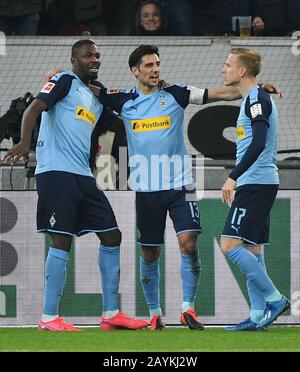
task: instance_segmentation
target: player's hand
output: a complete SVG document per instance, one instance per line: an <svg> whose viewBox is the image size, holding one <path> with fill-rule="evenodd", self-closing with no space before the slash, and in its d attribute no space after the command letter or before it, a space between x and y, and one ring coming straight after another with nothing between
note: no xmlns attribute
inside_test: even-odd
<svg viewBox="0 0 300 372"><path fill-rule="evenodd" d="M11 163L9 164L13 165L22 157L25 163L26 164L28 160L28 156L30 148L30 144L29 146L20 141L19 143L14 146L9 150L7 152L5 155L4 160L7 163Z"/></svg>
<svg viewBox="0 0 300 372"><path fill-rule="evenodd" d="M45 83L49 81L55 74L62 72L62 69L58 68L53 68L55 69L52 69L46 73L43 77L43 83Z"/></svg>
<svg viewBox="0 0 300 372"><path fill-rule="evenodd" d="M236 184L236 183L237 182L230 178L227 178L221 190L221 197L222 201L230 206L233 200L234 192Z"/></svg>
<svg viewBox="0 0 300 372"><path fill-rule="evenodd" d="M277 94L278 97L281 98L283 97L283 93L278 86L272 83L262 83L261 86L262 89L267 92L273 94Z"/></svg>

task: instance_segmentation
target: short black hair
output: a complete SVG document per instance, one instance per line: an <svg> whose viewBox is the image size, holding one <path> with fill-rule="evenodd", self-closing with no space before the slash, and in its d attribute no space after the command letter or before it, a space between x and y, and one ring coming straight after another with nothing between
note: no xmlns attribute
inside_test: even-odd
<svg viewBox="0 0 300 372"><path fill-rule="evenodd" d="M96 45L94 44L96 43L89 39L83 39L74 43L72 47L71 55L72 57L76 57L80 48L84 45L88 44L92 45Z"/></svg>
<svg viewBox="0 0 300 372"><path fill-rule="evenodd" d="M141 60L144 55L149 55L156 54L159 58L159 50L157 46L153 45L141 45L133 51L130 55L129 59L129 63L130 71L133 66L138 67L140 66Z"/></svg>

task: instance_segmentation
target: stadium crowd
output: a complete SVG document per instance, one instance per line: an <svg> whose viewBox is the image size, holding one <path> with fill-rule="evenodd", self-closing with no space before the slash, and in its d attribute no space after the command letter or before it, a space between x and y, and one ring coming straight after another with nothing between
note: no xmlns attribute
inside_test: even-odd
<svg viewBox="0 0 300 372"><path fill-rule="evenodd" d="M12 1L0 0L0 30L7 35L63 35L67 36L92 35L109 35L113 36L124 35L147 35L154 36L158 35L181 36L211 36L234 35L232 24L232 16L251 16L252 21L251 34L255 36L287 36L296 30L300 30L300 0L180 0L63 0L18 0Z"/></svg>

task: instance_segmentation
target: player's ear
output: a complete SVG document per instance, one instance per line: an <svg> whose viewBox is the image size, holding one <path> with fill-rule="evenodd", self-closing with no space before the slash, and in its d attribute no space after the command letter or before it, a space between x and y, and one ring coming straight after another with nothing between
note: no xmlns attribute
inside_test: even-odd
<svg viewBox="0 0 300 372"><path fill-rule="evenodd" d="M138 68L135 66L134 65L131 69L132 74L137 78L138 76Z"/></svg>
<svg viewBox="0 0 300 372"><path fill-rule="evenodd" d="M75 57L71 57L70 61L72 65L72 66L76 67L77 63L76 62L76 58Z"/></svg>
<svg viewBox="0 0 300 372"><path fill-rule="evenodd" d="M245 67L241 67L240 70L240 76L242 77L246 76L247 72L247 71Z"/></svg>

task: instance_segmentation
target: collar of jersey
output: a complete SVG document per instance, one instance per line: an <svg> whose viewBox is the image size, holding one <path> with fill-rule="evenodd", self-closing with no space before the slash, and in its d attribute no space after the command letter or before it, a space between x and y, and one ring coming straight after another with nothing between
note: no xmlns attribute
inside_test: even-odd
<svg viewBox="0 0 300 372"><path fill-rule="evenodd" d="M135 87L135 93L139 95L139 96L148 97L152 96L158 93L159 89L158 89L154 92L153 93L145 94L140 91L138 87Z"/></svg>

